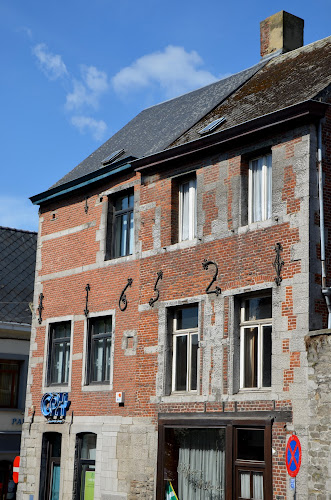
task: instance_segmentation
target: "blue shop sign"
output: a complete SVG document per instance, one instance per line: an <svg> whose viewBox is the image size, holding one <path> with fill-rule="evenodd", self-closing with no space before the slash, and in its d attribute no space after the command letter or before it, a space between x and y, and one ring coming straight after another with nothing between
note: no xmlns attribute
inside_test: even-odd
<svg viewBox="0 0 331 500"><path fill-rule="evenodd" d="M68 393L56 392L54 393L45 393L41 400L41 411L44 416L51 422L63 422L66 416L66 413L70 405L70 401L68 401Z"/></svg>

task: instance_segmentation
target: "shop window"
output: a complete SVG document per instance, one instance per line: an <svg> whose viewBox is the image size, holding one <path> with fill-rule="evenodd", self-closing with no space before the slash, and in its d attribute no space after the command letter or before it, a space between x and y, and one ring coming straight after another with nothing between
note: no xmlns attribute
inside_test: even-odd
<svg viewBox="0 0 331 500"><path fill-rule="evenodd" d="M111 315L106 317L94 318L90 319L88 324L89 332L88 331L89 339L89 356L88 379L90 383L96 383L109 382L111 375L111 363L112 341L112 319Z"/></svg>
<svg viewBox="0 0 331 500"><path fill-rule="evenodd" d="M76 443L75 464L75 470L74 491L73 498L76 500L92 500L94 497L95 471L96 445L97 436L93 433L82 433L77 435Z"/></svg>
<svg viewBox="0 0 331 500"><path fill-rule="evenodd" d="M107 230L106 253L106 260L120 257L130 255L133 253L134 245L134 192L131 190L115 198L109 196L108 203L108 215Z"/></svg>
<svg viewBox="0 0 331 500"><path fill-rule="evenodd" d="M166 433L165 452L165 459L164 463L166 480L171 482L178 497L182 500L189 500L195 498L202 500L208 500L211 498L220 500L225 498L225 428L213 429L167 429Z"/></svg>
<svg viewBox="0 0 331 500"><path fill-rule="evenodd" d="M66 321L64 322L54 323L50 325L49 351L48 358L48 384L68 384L69 375L70 359L71 329L71 321Z"/></svg>
<svg viewBox="0 0 331 500"><path fill-rule="evenodd" d="M270 154L253 159L249 162L248 179L248 223L266 220L271 217L272 209L272 156Z"/></svg>
<svg viewBox="0 0 331 500"><path fill-rule="evenodd" d="M170 484L180 500L190 500L194 499L205 500L223 500L231 498L238 500L272 500L271 457L271 428L270 421L254 425L236 425L234 421L206 418L186 419L178 416L159 420L159 438L157 485L157 500L163 500Z"/></svg>
<svg viewBox="0 0 331 500"><path fill-rule="evenodd" d="M196 179L190 178L179 184L179 241L182 241L194 239L196 236L197 214L196 191Z"/></svg>
<svg viewBox="0 0 331 500"><path fill-rule="evenodd" d="M14 360L0 360L0 408L17 408L18 404L18 389L20 372L20 368L21 362Z"/></svg>
<svg viewBox="0 0 331 500"><path fill-rule="evenodd" d="M172 346L173 346L172 357L172 391L184 391L188 392L197 390L198 358L199 337L198 328L198 305L192 305L175 309L173 319Z"/></svg>
<svg viewBox="0 0 331 500"><path fill-rule="evenodd" d="M61 445L61 434L55 432L43 433L40 475L40 481L39 500L58 500L60 491L60 479Z"/></svg>
<svg viewBox="0 0 331 500"><path fill-rule="evenodd" d="M271 370L272 348L272 305L271 296L265 296L263 297L253 297L243 299L241 303L240 353L240 388L264 388L271 387Z"/></svg>

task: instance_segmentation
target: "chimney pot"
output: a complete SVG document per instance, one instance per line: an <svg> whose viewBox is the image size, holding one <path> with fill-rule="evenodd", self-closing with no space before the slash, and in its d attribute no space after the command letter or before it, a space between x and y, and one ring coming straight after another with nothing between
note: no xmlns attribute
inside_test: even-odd
<svg viewBox="0 0 331 500"><path fill-rule="evenodd" d="M303 46L303 38L304 20L285 11L281 11L267 18L260 23L260 51L262 59L275 53L285 53L300 47Z"/></svg>

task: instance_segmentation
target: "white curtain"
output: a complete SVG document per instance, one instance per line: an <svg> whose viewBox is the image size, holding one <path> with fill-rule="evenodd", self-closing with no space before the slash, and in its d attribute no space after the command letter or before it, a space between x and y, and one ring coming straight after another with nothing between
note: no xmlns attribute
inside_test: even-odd
<svg viewBox="0 0 331 500"><path fill-rule="evenodd" d="M210 431L204 430L189 431L187 435L182 437L180 441L178 468L178 498L181 500L223 500L225 497L225 460L224 441L223 436L220 440L220 434L224 431L219 429Z"/></svg>
<svg viewBox="0 0 331 500"><path fill-rule="evenodd" d="M180 193L181 201L180 199L181 211L181 241L192 239L195 237L196 233L196 180L191 180L184 183L180 186Z"/></svg>
<svg viewBox="0 0 331 500"><path fill-rule="evenodd" d="M263 500L263 474L261 473L254 473L253 471L253 499L256 500Z"/></svg>
<svg viewBox="0 0 331 500"><path fill-rule="evenodd" d="M267 155L252 161L250 165L250 203L249 202L250 210L250 222L260 221L265 220L270 218L272 213L272 155Z"/></svg>

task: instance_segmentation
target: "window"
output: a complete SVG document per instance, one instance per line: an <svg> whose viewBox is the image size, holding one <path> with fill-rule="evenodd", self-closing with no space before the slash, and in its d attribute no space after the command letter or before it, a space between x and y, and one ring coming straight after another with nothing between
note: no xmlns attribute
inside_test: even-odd
<svg viewBox="0 0 331 500"><path fill-rule="evenodd" d="M266 497L266 463L267 459L265 450L266 446L265 439L265 428L237 428L235 431L235 453L236 475L236 498L244 500L264 500ZM268 458L270 453L268 448Z"/></svg>
<svg viewBox="0 0 331 500"><path fill-rule="evenodd" d="M60 472L61 450L61 441L62 437L60 433L53 432L43 433L41 462L40 475L40 487L39 500L57 500L61 497L59 495L60 489Z"/></svg>
<svg viewBox="0 0 331 500"><path fill-rule="evenodd" d="M89 319L89 382L93 383L98 382L109 382L111 373L111 359L112 337L112 316Z"/></svg>
<svg viewBox="0 0 331 500"><path fill-rule="evenodd" d="M18 387L20 371L20 362L13 360L0 360L0 408L17 408L18 404Z"/></svg>
<svg viewBox="0 0 331 500"><path fill-rule="evenodd" d="M271 296L265 297L257 297L244 299L241 304L240 360L240 388L259 388L271 386L271 366L272 344L272 305Z"/></svg>
<svg viewBox="0 0 331 500"><path fill-rule="evenodd" d="M134 216L133 212L134 204L134 195L132 190L114 199L109 198L108 207L108 225L107 234L106 255L106 259L115 258L133 254L134 238Z"/></svg>
<svg viewBox="0 0 331 500"><path fill-rule="evenodd" d="M198 351L199 336L198 331L198 305L178 308L175 312L173 322L173 352L172 375L172 391L197 391Z"/></svg>
<svg viewBox="0 0 331 500"><path fill-rule="evenodd" d="M248 222L251 223L266 220L271 217L272 205L272 158L270 154L255 159L249 162L248 193Z"/></svg>
<svg viewBox="0 0 331 500"><path fill-rule="evenodd" d="M184 500L198 499L201 500L211 500L209 499L225 500L225 472L226 464L225 441L226 428L209 429L203 428L198 429L182 428L169 428L165 430L164 476L172 485L179 499Z"/></svg>
<svg viewBox="0 0 331 500"><path fill-rule="evenodd" d="M189 179L179 185L179 241L190 240L196 237L196 179Z"/></svg>
<svg viewBox="0 0 331 500"><path fill-rule="evenodd" d="M180 500L224 500L228 499L245 500L272 500L273 493L271 467L272 461L271 443L272 423L269 418L257 423L234 417L228 419L217 416L204 417L191 415L189 419L177 414L167 418L160 417L158 429L158 459L156 500L164 500L166 491L169 491L169 482Z"/></svg>
<svg viewBox="0 0 331 500"><path fill-rule="evenodd" d="M74 492L73 496L75 500L92 500L94 497L95 471L96 445L97 436L93 433L82 433L77 435L75 459L75 471Z"/></svg>
<svg viewBox="0 0 331 500"><path fill-rule="evenodd" d="M68 384L69 372L70 351L71 331L71 321L64 321L66 322L55 323L50 325L50 338L49 347L48 370L48 384Z"/></svg>

